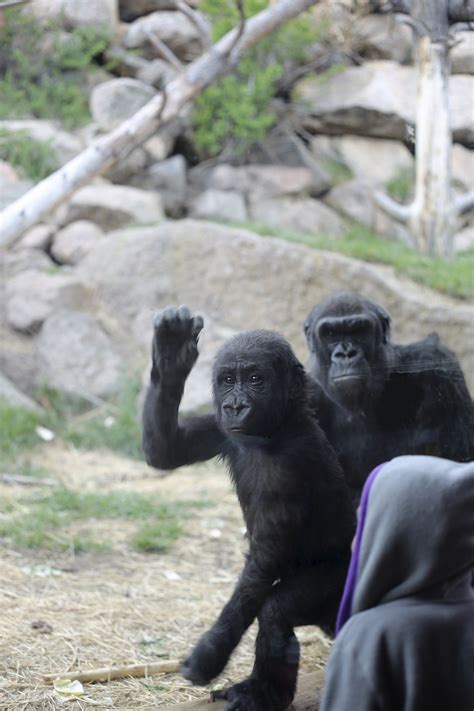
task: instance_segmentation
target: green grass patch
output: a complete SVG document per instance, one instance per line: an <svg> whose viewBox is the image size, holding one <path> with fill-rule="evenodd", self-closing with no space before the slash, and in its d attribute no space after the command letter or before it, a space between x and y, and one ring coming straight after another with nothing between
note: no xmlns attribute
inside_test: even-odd
<svg viewBox="0 0 474 711"><path fill-rule="evenodd" d="M327 172L331 179L332 185L338 185L353 179L353 174L350 168L343 162L339 160L330 158L325 158L320 161L321 168Z"/></svg>
<svg viewBox="0 0 474 711"><path fill-rule="evenodd" d="M137 399L141 385L139 377L130 377L124 380L122 389L116 401L109 407L100 408L96 411L91 411L87 418L72 420L62 432L63 439L81 449L110 449L130 458L139 460L143 459L143 453L141 447L141 424L137 409Z"/></svg>
<svg viewBox="0 0 474 711"><path fill-rule="evenodd" d="M1 400L0 401L0 457L3 462L9 463L17 457L24 453L24 449L29 449L33 447L40 441L35 431L37 426L44 423L44 418L40 415L25 409L14 407Z"/></svg>
<svg viewBox="0 0 474 711"><path fill-rule="evenodd" d="M31 117L60 120L68 127L72 128L87 122L90 118L86 87L86 73L96 69L95 59L106 49L108 43L107 36L102 28L82 27L75 29L66 35L57 24L42 25L33 17L16 8L5 11L5 18L0 30L0 118Z"/></svg>
<svg viewBox="0 0 474 711"><path fill-rule="evenodd" d="M58 163L49 143L32 139L25 131L12 132L0 129L0 159L9 163L17 169L22 176L37 182L45 178L58 167Z"/></svg>
<svg viewBox="0 0 474 711"><path fill-rule="evenodd" d="M414 169L403 169L398 172L396 176L389 181L386 185L387 193L392 197L400 202L408 202L413 195L414 191L415 177Z"/></svg>
<svg viewBox="0 0 474 711"><path fill-rule="evenodd" d="M10 500L1 508L0 535L8 544L20 547L56 550L73 550L77 552L91 551L98 552L110 549L110 544L94 537L93 533L79 534L71 529L74 523L81 521L90 522L101 520L123 520L140 522L130 541L131 547L143 552L166 552L182 532L181 520L193 508L209 504L204 501L192 502L165 502L156 497L131 491L113 491L103 494L92 492L79 492L66 487L59 487L45 493L37 493L14 501Z"/></svg>
<svg viewBox="0 0 474 711"><path fill-rule="evenodd" d="M329 236L300 233L267 226L260 223L252 223L246 222L238 225L264 236L274 236L291 242L300 243L315 249L321 249L335 252L371 263L385 264L394 267L398 272L411 278L415 281L447 295L464 300L474 299L474 249L459 254L450 259L424 256L401 243L382 238L363 226L355 225L348 229L343 237L335 239Z"/></svg>

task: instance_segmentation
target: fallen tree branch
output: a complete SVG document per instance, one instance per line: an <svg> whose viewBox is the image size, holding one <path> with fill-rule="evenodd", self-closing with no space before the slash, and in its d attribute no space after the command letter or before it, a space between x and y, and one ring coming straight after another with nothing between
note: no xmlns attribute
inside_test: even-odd
<svg viewBox="0 0 474 711"><path fill-rule="evenodd" d="M175 0L176 9L179 10L188 17L188 18L194 25L198 31L204 48L209 49L212 45L209 28L202 15L194 10L183 0Z"/></svg>
<svg viewBox="0 0 474 711"><path fill-rule="evenodd" d="M375 191L373 196L376 203L385 213L397 221L403 224L407 224L409 221L412 214L412 205L402 205L380 191Z"/></svg>
<svg viewBox="0 0 474 711"><path fill-rule="evenodd" d="M95 176L105 172L123 155L152 136L162 124L177 116L181 109L217 79L231 72L245 52L286 22L316 4L320 0L280 0L246 21L242 35L239 28L235 28L228 33L207 52L186 67L185 72L166 84L166 106L162 107L164 98L158 94L135 114L109 134L97 140L63 167L49 176L0 213L0 244L9 245L15 242L22 234Z"/></svg>
<svg viewBox="0 0 474 711"><path fill-rule="evenodd" d="M456 216L461 216L474 209L474 189L457 198L455 205L455 212Z"/></svg>
<svg viewBox="0 0 474 711"><path fill-rule="evenodd" d="M44 681L51 684L58 678L72 680L77 680L83 682L100 682L109 681L115 679L130 677L143 677L150 676L161 673L174 673L179 672L181 665L180 661L172 660L145 664L128 665L117 667L110 667L93 669L86 671L82 671L62 673L50 673L43 676Z"/></svg>
<svg viewBox="0 0 474 711"><path fill-rule="evenodd" d="M41 479L22 475L14 474L4 473L0 475L0 483L12 485L31 486L46 486L55 487L59 485L59 482L57 480L49 479Z"/></svg>
<svg viewBox="0 0 474 711"><path fill-rule="evenodd" d="M174 53L160 38L155 35L150 31L146 31L145 34L148 40L165 61L166 61L172 66L179 72L183 71L183 65L176 55Z"/></svg>

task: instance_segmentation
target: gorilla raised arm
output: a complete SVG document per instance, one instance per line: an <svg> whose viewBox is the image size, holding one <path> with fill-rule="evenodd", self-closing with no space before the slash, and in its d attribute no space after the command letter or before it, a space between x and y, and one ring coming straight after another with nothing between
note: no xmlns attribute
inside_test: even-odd
<svg viewBox="0 0 474 711"><path fill-rule="evenodd" d="M242 573L233 594L213 626L201 639L183 667L185 677L197 684L206 684L221 672L245 631L257 616L259 623L254 670L248 679L213 696L229 701L227 708L242 711L281 711L290 705L295 693L299 652L293 627L316 623L328 631L332 630L345 576L354 524L354 516L348 488L334 452L328 443L309 406L307 376L287 342L274 332L260 330L240 334L229 341L218 354L214 365L213 386L217 426L222 438L220 449L224 453L243 513L248 533L249 550ZM192 326L188 338L194 338Z"/></svg>
<svg viewBox="0 0 474 711"><path fill-rule="evenodd" d="M437 335L433 334L421 341L406 345L393 344L390 339L390 318L382 307L354 293L344 292L332 296L314 308L306 320L305 331L310 353L309 371L317 383L314 393L315 405L321 425L338 456L348 481L356 494L360 491L368 474L376 465L402 454L427 454L460 461L471 461L474 457L474 408L458 361L455 355L441 344Z"/></svg>
<svg viewBox="0 0 474 711"><path fill-rule="evenodd" d="M198 356L197 346L199 334L203 327L203 319L199 316L191 316L188 307L182 306L176 310L169 307L155 317L152 350L152 368L143 413L143 439L142 443L147 463L152 466L163 469L172 469L187 464L208 459L226 451L226 438L217 425L214 414L188 418L178 423L178 412L186 380Z"/></svg>

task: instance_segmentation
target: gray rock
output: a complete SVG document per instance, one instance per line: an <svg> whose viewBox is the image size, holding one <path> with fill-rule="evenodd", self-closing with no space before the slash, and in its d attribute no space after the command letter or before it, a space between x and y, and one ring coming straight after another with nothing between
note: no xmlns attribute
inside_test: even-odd
<svg viewBox="0 0 474 711"><path fill-rule="evenodd" d="M250 208L250 218L262 224L297 232L316 234L322 234L336 238L342 235L347 228L344 219L336 212L319 200L308 198L283 198L256 199L251 201Z"/></svg>
<svg viewBox="0 0 474 711"><path fill-rule="evenodd" d="M454 350L460 358L471 388L474 384L472 324L474 319L474 309L471 304L450 299L397 274L393 268L367 263L322 250L315 250L271 237L263 239L246 230L193 220L165 221L156 227L123 230L113 234L115 248L112 253L106 244L99 244L77 268L104 308L118 317L126 334L132 334L131 322L144 310L152 312L169 304L188 303L194 310L206 313L216 322L237 330L262 327L277 330L288 338L303 361L308 357L301 323L314 304L337 290L355 290L384 305L394 318L394 339L403 342L419 339L436 329L449 348ZM149 342L145 345L144 356L149 364Z"/></svg>
<svg viewBox="0 0 474 711"><path fill-rule="evenodd" d="M311 150L317 159L327 158L339 161L348 167L354 177L380 185L384 185L403 171L413 170L415 160L405 145L398 141L349 135L333 137L318 135L311 139Z"/></svg>
<svg viewBox="0 0 474 711"><path fill-rule="evenodd" d="M244 222L248 217L247 210L243 196L239 192L233 191L226 191L209 189L197 196L190 208L190 214L195 217L200 218L212 218L230 222Z"/></svg>
<svg viewBox="0 0 474 711"><path fill-rule="evenodd" d="M87 2L74 0L32 0L26 9L44 22L53 20L61 21L67 29L84 26L100 27L112 35L116 28L118 21L118 9L117 0L87 0Z"/></svg>
<svg viewBox="0 0 474 711"><path fill-rule="evenodd" d="M466 190L472 189L474 182L474 151L459 144L454 144L452 148L452 157L451 161L452 171L452 176L453 180L463 185Z"/></svg>
<svg viewBox="0 0 474 711"><path fill-rule="evenodd" d="M6 315L7 323L13 328L21 332L32 333L36 332L52 312L59 308L72 308L80 306L84 301L86 294L84 288L74 276L61 274L48 274L33 270L28 270L18 274L8 281L6 288Z"/></svg>
<svg viewBox="0 0 474 711"><path fill-rule="evenodd" d="M57 233L51 248L51 253L56 261L62 264L67 264L74 265L80 262L97 244L100 239L104 238L104 232L93 222L86 220L79 220L71 223Z"/></svg>
<svg viewBox="0 0 474 711"><path fill-rule="evenodd" d="M414 67L403 66L389 61L373 61L358 67L351 67L322 83L319 79L310 78L300 81L295 90L295 98L302 102L300 109L303 123L308 131L318 133L339 134L350 133L403 140L407 138L407 125L412 126L415 121L416 97L416 71ZM474 142L474 113L472 109L472 96L474 89L474 77L466 75L456 75L451 77L449 84L452 129L456 141L469 144Z"/></svg>
<svg viewBox="0 0 474 711"><path fill-rule="evenodd" d="M107 398L116 393L119 387L122 370L122 363L109 338L98 321L91 315L73 311L61 311L53 315L45 322L37 340L37 352L39 368L39 380L50 387L69 393L90 399L97 398Z"/></svg>
<svg viewBox="0 0 474 711"><path fill-rule="evenodd" d="M187 178L186 167L186 161L182 155L176 155L168 159L161 161L150 166L144 174L137 176L132 180L132 184L137 185L143 188L156 190L160 193L166 213L173 217L178 217L182 215L186 201Z"/></svg>
<svg viewBox="0 0 474 711"><path fill-rule="evenodd" d="M92 91L90 98L90 109L93 118L103 131L110 131L135 113L153 98L156 94L155 90L147 84L136 79L124 77L110 80L97 85Z"/></svg>
<svg viewBox="0 0 474 711"><path fill-rule="evenodd" d="M157 37L163 42L180 58L189 61L196 58L202 52L202 44L200 34L196 26L181 12L154 12L131 23L123 38L123 44L127 49L144 48L150 58L154 58L158 55L148 37L149 33Z"/></svg>
<svg viewBox="0 0 474 711"><path fill-rule="evenodd" d="M175 77L177 72L169 63L161 59L155 59L148 62L137 71L136 78L145 83L160 89Z"/></svg>
<svg viewBox="0 0 474 711"><path fill-rule="evenodd" d="M19 175L12 165L5 161L0 159L0 188L6 185L17 183L20 179Z"/></svg>
<svg viewBox="0 0 474 711"><path fill-rule="evenodd" d="M125 22L129 22L138 18L156 11L171 10L175 9L176 5L174 0L119 0L119 6L120 16Z"/></svg>
<svg viewBox="0 0 474 711"><path fill-rule="evenodd" d="M2 210L6 207L14 202L27 192L33 187L34 183L28 180L18 180L20 181L0 185L0 210Z"/></svg>
<svg viewBox="0 0 474 711"><path fill-rule="evenodd" d="M44 224L39 224L27 230L17 244L17 248L36 249L46 251L50 245L56 229L54 225Z"/></svg>
<svg viewBox="0 0 474 711"><path fill-rule="evenodd" d="M34 339L27 335L16 332L7 327L3 318L0 324L0 369L5 376L22 392L34 396L36 390L37 382L36 376L37 372L37 363L34 343Z"/></svg>
<svg viewBox="0 0 474 711"><path fill-rule="evenodd" d="M253 165L237 167L229 165L220 165L210 171L207 180L208 188L219 190L236 190L244 193L248 196L255 195L270 197L281 195L307 195L315 197L321 195L329 189L331 184L329 177L323 170L317 168L313 170L303 167L293 167L281 165Z"/></svg>
<svg viewBox="0 0 474 711"><path fill-rule="evenodd" d="M46 143L50 146L59 166L64 164L80 153L83 147L82 143L79 138L65 131L53 122L45 120L5 120L0 122L0 131L17 132L23 132L32 139Z"/></svg>
<svg viewBox="0 0 474 711"><path fill-rule="evenodd" d="M161 221L164 215L161 201L159 196L150 192L131 187L104 184L84 187L75 193L68 206L65 222L69 223L78 220L90 220L95 222L105 231L111 230L132 223L144 225L151 224Z"/></svg>
<svg viewBox="0 0 474 711"><path fill-rule="evenodd" d="M378 234L402 241L406 244L411 244L411 238L407 229L386 215L375 203L373 199L373 185L369 182L351 180L333 188L324 199L328 205L342 215L356 222L369 228Z"/></svg>
<svg viewBox="0 0 474 711"><path fill-rule="evenodd" d="M10 251L0 252L0 272L3 278L7 279L28 270L42 271L45 272L54 267L54 264L46 253L38 249L30 248L17 248Z"/></svg>
<svg viewBox="0 0 474 711"><path fill-rule="evenodd" d="M453 239L453 248L454 252L461 252L474 249L474 226L467 226L455 235Z"/></svg>
<svg viewBox="0 0 474 711"><path fill-rule="evenodd" d="M168 132L160 132L160 134L154 136L146 141L143 145L148 157L148 163L153 163L161 161L168 157L172 149L174 141L174 138L172 134Z"/></svg>
<svg viewBox="0 0 474 711"><path fill-rule="evenodd" d="M15 386L13 382L0 372L0 401L3 401L12 406L29 410L38 413L43 412L42 408L31 398L22 392Z"/></svg>
<svg viewBox="0 0 474 711"><path fill-rule="evenodd" d="M393 14L372 14L357 18L352 29L352 50L360 54L367 59L382 59L391 60L401 63L410 63L413 52L413 37L412 30L405 24L400 23Z"/></svg>
<svg viewBox="0 0 474 711"><path fill-rule="evenodd" d="M107 179L116 184L121 184L133 182L133 180L136 176L141 174L149 162L149 157L147 151L142 147L137 147L118 161L109 169L105 175Z"/></svg>
<svg viewBox="0 0 474 711"><path fill-rule="evenodd" d="M472 31L464 31L456 33L455 38L456 43L452 48L450 53L451 67L452 74L474 74L474 35Z"/></svg>

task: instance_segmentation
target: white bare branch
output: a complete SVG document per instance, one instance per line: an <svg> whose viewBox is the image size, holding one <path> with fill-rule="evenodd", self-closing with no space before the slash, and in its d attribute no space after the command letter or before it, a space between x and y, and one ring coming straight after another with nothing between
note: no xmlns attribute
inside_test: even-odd
<svg viewBox="0 0 474 711"><path fill-rule="evenodd" d="M60 169L38 184L0 214L0 244L7 245L14 243L25 231L95 176L104 172L131 148L144 142L158 130L161 125L176 117L181 109L217 79L231 72L245 52L286 22L316 4L319 0L281 0L246 21L244 30L240 35L240 28L235 28L228 33L207 52L186 67L185 71L166 85L166 106L162 95L158 94L135 114L112 132L94 142L85 150Z"/></svg>
<svg viewBox="0 0 474 711"><path fill-rule="evenodd" d="M455 203L455 210L456 214L460 216L465 214L474 209L474 189L458 197Z"/></svg>
<svg viewBox="0 0 474 711"><path fill-rule="evenodd" d="M202 15L189 6L185 0L175 0L176 9L180 11L187 16L190 21L194 24L199 33L203 46L206 50L210 48L212 44L208 25Z"/></svg>
<svg viewBox="0 0 474 711"><path fill-rule="evenodd" d="M145 32L145 33L148 40L161 56L165 60L179 72L183 71L183 65L181 62L171 49L158 37L149 30Z"/></svg>
<svg viewBox="0 0 474 711"><path fill-rule="evenodd" d="M376 203L386 214L402 224L407 224L412 216L413 209L411 205L403 205L397 202L381 191L375 191L373 196Z"/></svg>

